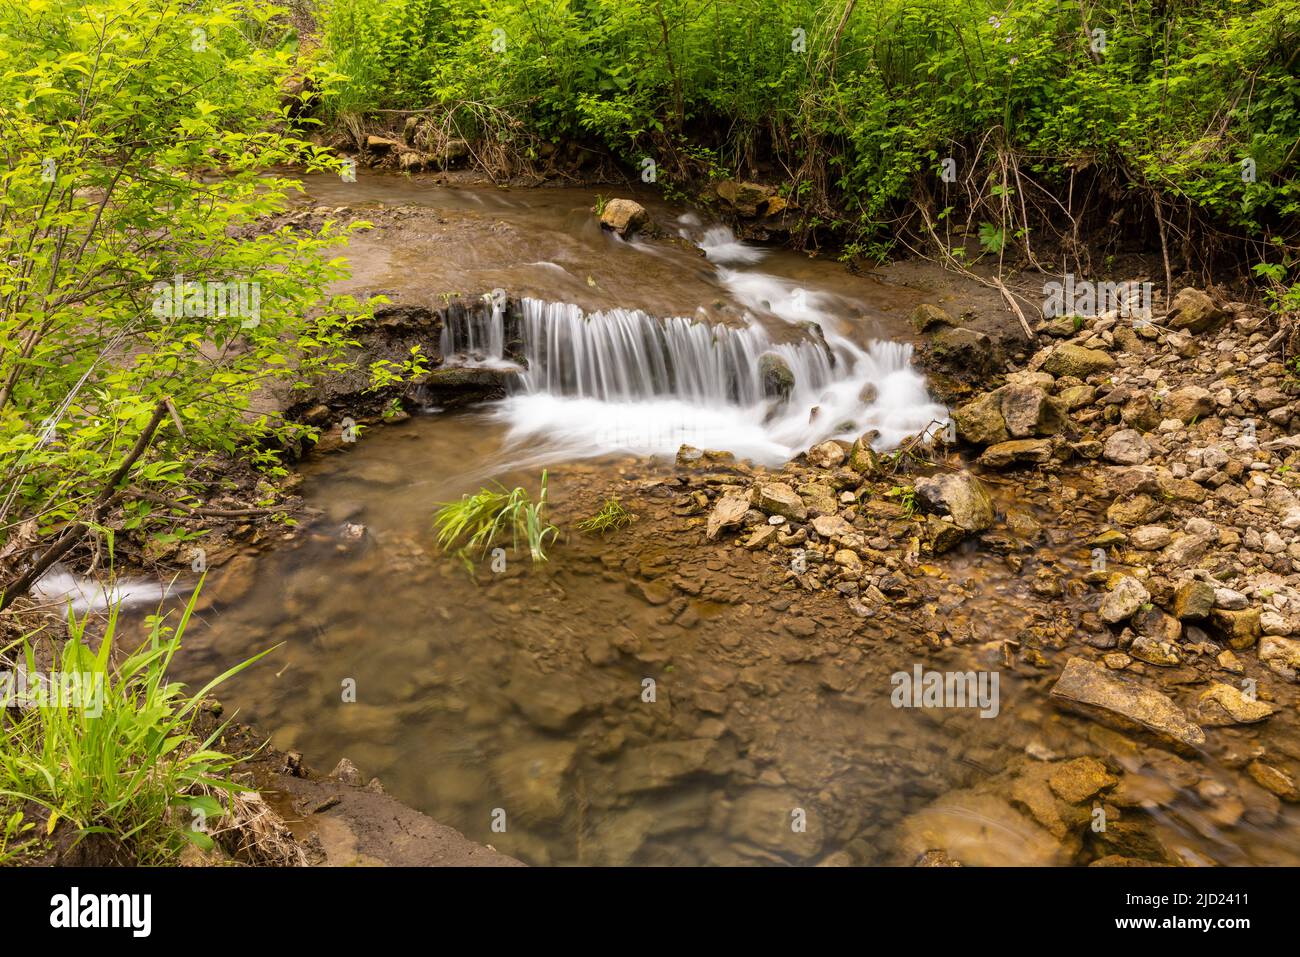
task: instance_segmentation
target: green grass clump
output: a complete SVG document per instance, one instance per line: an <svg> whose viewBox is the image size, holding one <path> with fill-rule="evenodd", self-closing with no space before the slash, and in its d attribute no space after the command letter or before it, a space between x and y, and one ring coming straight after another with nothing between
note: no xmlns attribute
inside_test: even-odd
<svg viewBox="0 0 1300 957"><path fill-rule="evenodd" d="M478 493L464 495L459 501L441 503L434 517L438 545L445 550L454 550L472 569L474 557L481 558L508 534L512 549L518 549L521 540L526 542L533 562L546 562L545 546L558 536L558 529L544 519L547 494L547 472L543 471L538 499L534 502L524 488L518 487L508 491L498 484L496 488L481 488Z"/></svg>
<svg viewBox="0 0 1300 957"><path fill-rule="evenodd" d="M602 533L623 528L631 522L633 517L629 511L623 506L617 497L613 496L607 499L597 513L590 518L578 523L578 528L584 531Z"/></svg>
<svg viewBox="0 0 1300 957"><path fill-rule="evenodd" d="M201 738L192 727L201 701L216 687L268 652L263 652L227 670L193 694L165 676L193 610L197 589L174 629L154 618L148 639L118 664L113 663L118 617L114 608L97 652L86 641L87 616L79 620L70 614L68 639L51 670L83 676L76 694L53 694L22 709L9 709L0 732L0 859L19 860L42 851L58 827L75 828L74 844L91 835L104 835L142 864L172 862L187 841L207 851L214 843L208 832L225 812L213 793L249 790L229 779L238 758L212 748L226 725ZM25 637L3 651L20 650L30 677L38 672L33 647ZM28 817L34 804L46 812L40 827ZM16 694L13 683L2 692Z"/></svg>

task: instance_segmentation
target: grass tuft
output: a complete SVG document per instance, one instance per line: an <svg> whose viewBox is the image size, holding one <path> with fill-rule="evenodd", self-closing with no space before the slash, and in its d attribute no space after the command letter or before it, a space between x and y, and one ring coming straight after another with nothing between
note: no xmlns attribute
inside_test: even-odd
<svg viewBox="0 0 1300 957"><path fill-rule="evenodd" d="M508 534L512 549L517 550L521 541L526 542L533 562L547 562L546 545L558 537L558 529L545 520L548 476L543 471L538 499L534 502L524 488L518 487L508 491L499 485L495 489L485 487L473 495L465 494L459 501L441 503L433 519L438 530L437 543L445 551L454 549L471 570L475 558L480 559Z"/></svg>
<svg viewBox="0 0 1300 957"><path fill-rule="evenodd" d="M632 514L622 505L617 496L612 496L606 500L598 512L590 518L578 523L578 528L584 531L603 533L623 528L631 522L633 518Z"/></svg>

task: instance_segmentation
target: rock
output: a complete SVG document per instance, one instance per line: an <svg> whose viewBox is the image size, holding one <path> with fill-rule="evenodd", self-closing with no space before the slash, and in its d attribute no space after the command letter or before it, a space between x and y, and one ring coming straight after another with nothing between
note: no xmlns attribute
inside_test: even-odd
<svg viewBox="0 0 1300 957"><path fill-rule="evenodd" d="M979 457L977 461L983 465L994 468L1003 468L1013 464L1045 464L1051 460L1053 447L1050 439L1021 439L1001 442L989 446Z"/></svg>
<svg viewBox="0 0 1300 957"><path fill-rule="evenodd" d="M814 531L823 538L828 539L837 538L852 534L853 530L852 526L842 518L837 515L822 515L813 519L811 523Z"/></svg>
<svg viewBox="0 0 1300 957"><path fill-rule="evenodd" d="M419 399L422 403L449 408L470 403L487 401L504 397L514 373L503 369L451 367L440 367L427 373L415 387Z"/></svg>
<svg viewBox="0 0 1300 957"><path fill-rule="evenodd" d="M1212 414L1217 410L1214 397L1207 389L1197 386L1190 386L1179 389L1167 396L1162 404L1161 409L1165 416L1179 419L1185 424Z"/></svg>
<svg viewBox="0 0 1300 957"><path fill-rule="evenodd" d="M577 753L577 743L562 741L544 741L514 749L493 760L491 764L494 777L501 790L501 805L509 815L527 823L539 823L559 820L565 816L570 792L565 779L572 767Z"/></svg>
<svg viewBox="0 0 1300 957"><path fill-rule="evenodd" d="M715 188L717 195L743 217L750 218L766 215L775 200L779 199L774 188L763 184L734 180L724 180L719 182Z"/></svg>
<svg viewBox="0 0 1300 957"><path fill-rule="evenodd" d="M1068 343L1064 343L1055 347L1043 363L1042 369L1056 377L1073 376L1079 379L1086 379L1089 375L1114 369L1117 363L1108 353Z"/></svg>
<svg viewBox="0 0 1300 957"><path fill-rule="evenodd" d="M778 533L778 528L769 524L757 527L742 546L748 550L755 551L766 547L770 542L774 541Z"/></svg>
<svg viewBox="0 0 1300 957"><path fill-rule="evenodd" d="M1102 791L1112 787L1119 782L1117 778L1107 772L1105 765L1094 757L1081 757L1057 765L1051 772L1048 778L1049 787L1060 799L1070 804L1079 804L1089 800Z"/></svg>
<svg viewBox="0 0 1300 957"><path fill-rule="evenodd" d="M1106 441L1102 455L1109 461L1122 465L1138 465L1150 458L1151 449L1141 433L1134 429L1124 429L1115 433Z"/></svg>
<svg viewBox="0 0 1300 957"><path fill-rule="evenodd" d="M438 166L443 169L449 169L465 161L470 155L470 144L463 138L450 138L435 152L435 160Z"/></svg>
<svg viewBox="0 0 1300 957"><path fill-rule="evenodd" d="M829 440L813 447L806 452L807 462L814 467L824 469L834 469L841 465L846 459L846 454L844 449L837 441Z"/></svg>
<svg viewBox="0 0 1300 957"><path fill-rule="evenodd" d="M850 468L867 478L875 477L881 474L881 464L880 457L871 446L871 442L876 437L876 433L870 432L856 439L849 452L848 464Z"/></svg>
<svg viewBox="0 0 1300 957"><path fill-rule="evenodd" d="M1001 400L996 392L987 393L956 408L952 413L952 419L959 435L967 441L977 445L990 445L1007 441L1010 437L1001 409Z"/></svg>
<svg viewBox="0 0 1300 957"><path fill-rule="evenodd" d="M1114 723L1122 729L1143 729L1166 741L1186 747L1199 747L1205 743L1205 734L1166 695L1113 675L1103 667L1080 657L1071 657L1050 693L1053 698L1072 704Z"/></svg>
<svg viewBox="0 0 1300 957"><path fill-rule="evenodd" d="M796 491L801 500L808 510L808 515L832 515L837 513L839 509L839 502L834 490L828 485L818 482L801 484Z"/></svg>
<svg viewBox="0 0 1300 957"><path fill-rule="evenodd" d="M1214 588L1214 603L1216 608L1235 611L1247 609L1249 603L1248 598L1241 592L1224 587Z"/></svg>
<svg viewBox="0 0 1300 957"><path fill-rule="evenodd" d="M1167 667L1177 666L1182 663L1182 657L1177 645L1167 641L1162 641L1146 635L1138 635L1133 640L1129 647L1128 651L1131 656L1140 660L1156 666Z"/></svg>
<svg viewBox="0 0 1300 957"><path fill-rule="evenodd" d="M945 327L933 336L926 355L927 361L930 365L960 381L974 384L982 382L999 372L1002 364L996 345L987 334L963 327L955 328Z"/></svg>
<svg viewBox="0 0 1300 957"><path fill-rule="evenodd" d="M953 473L944 473L915 481L916 497L937 514L951 516L955 525L966 532L979 532L991 527L995 517L992 503L979 480L967 471Z"/></svg>
<svg viewBox="0 0 1300 957"><path fill-rule="evenodd" d="M974 867L1025 866L1048 866L1068 863L1069 856L1059 840L1000 796L966 791L951 791L904 819L898 827L895 863L911 865L925 858L932 861L955 860ZM995 840L989 839L992 834L1000 836Z"/></svg>
<svg viewBox="0 0 1300 957"><path fill-rule="evenodd" d="M403 144L396 140L372 134L366 137L365 147L368 151L380 154L387 153L394 149L400 148Z"/></svg>
<svg viewBox="0 0 1300 957"><path fill-rule="evenodd" d="M694 468L704 464L705 460L704 451L695 447L683 444L677 451L675 459L675 464L680 468Z"/></svg>
<svg viewBox="0 0 1300 957"><path fill-rule="evenodd" d="M1211 298L1203 292L1189 287L1176 294L1170 305L1166 318L1166 324L1176 330L1186 330L1195 334L1203 333L1217 326L1227 317L1227 313L1216 306Z"/></svg>
<svg viewBox="0 0 1300 957"><path fill-rule="evenodd" d="M356 766L346 757L340 759L335 767L328 776L344 783L360 787L365 784L365 778Z"/></svg>
<svg viewBox="0 0 1300 957"><path fill-rule="evenodd" d="M820 852L824 842L824 831L820 816L794 793L786 790L758 787L744 792L733 804L728 825L728 833L734 837L796 860L808 860Z"/></svg>
<svg viewBox="0 0 1300 957"><path fill-rule="evenodd" d="M1290 775L1275 767L1257 760L1251 762L1247 767L1247 771L1253 780L1261 787L1285 801L1292 803L1300 802L1300 790L1297 786L1296 782Z"/></svg>
<svg viewBox="0 0 1300 957"><path fill-rule="evenodd" d="M1206 618L1213 609L1215 598L1215 589L1206 582L1192 580L1179 585L1175 591L1173 601L1173 614L1181 621L1197 621Z"/></svg>
<svg viewBox="0 0 1300 957"><path fill-rule="evenodd" d="M964 536L964 532L953 523L933 515L926 515L926 540L930 545L932 553L936 555L945 553L960 543Z"/></svg>
<svg viewBox="0 0 1300 957"><path fill-rule="evenodd" d="M1149 525L1136 528L1130 533L1129 540L1132 547L1141 550L1158 550L1168 545L1172 540L1172 531L1166 527Z"/></svg>
<svg viewBox="0 0 1300 957"><path fill-rule="evenodd" d="M743 492L731 492L719 499L707 521L706 538L711 541L716 539L723 529L735 527L741 524L750 507L753 494L751 489Z"/></svg>
<svg viewBox="0 0 1300 957"><path fill-rule="evenodd" d="M1179 640L1182 634L1182 625L1178 620L1153 604L1145 604L1132 616L1131 625L1137 634L1171 645Z"/></svg>
<svg viewBox="0 0 1300 957"><path fill-rule="evenodd" d="M781 516L791 521L802 522L808 518L808 510L799 496L788 484L775 482L758 485L755 490L754 506L769 514Z"/></svg>
<svg viewBox="0 0 1300 957"><path fill-rule="evenodd" d="M788 399L795 386L795 378L786 360L780 355L773 353L766 353L759 357L759 370L765 397L778 399L783 402Z"/></svg>
<svg viewBox="0 0 1300 957"><path fill-rule="evenodd" d="M585 709L581 686L578 679L561 673L542 674L521 664L516 666L506 691L507 695L520 712L535 725L549 731L564 731Z"/></svg>
<svg viewBox="0 0 1300 957"><path fill-rule="evenodd" d="M1214 609L1210 615L1211 622L1223 632L1231 648L1235 650L1241 650L1253 647L1261 636L1260 609L1229 610L1223 609Z"/></svg>
<svg viewBox="0 0 1300 957"><path fill-rule="evenodd" d="M1217 681L1198 697L1198 718L1201 724L1216 727L1236 724L1255 723L1267 719L1277 710L1274 706L1248 698L1238 688Z"/></svg>
<svg viewBox="0 0 1300 957"><path fill-rule="evenodd" d="M707 738L696 738L656 743L629 750L624 756L615 776L615 787L621 795L667 787L688 776L703 771L708 767L716 742Z"/></svg>
<svg viewBox="0 0 1300 957"><path fill-rule="evenodd" d="M1127 620L1143 605L1150 601L1150 592L1133 576L1123 576L1103 598L1098 613L1102 620L1110 624L1117 624Z"/></svg>
<svg viewBox="0 0 1300 957"><path fill-rule="evenodd" d="M926 334L937 328L944 327L951 327L956 325L948 314L938 306L923 303L915 308L909 316L909 321L915 331L919 334Z"/></svg>
<svg viewBox="0 0 1300 957"><path fill-rule="evenodd" d="M1276 674L1290 681L1300 680L1300 641L1293 639L1276 636L1265 636L1260 640L1257 652L1260 661Z"/></svg>
<svg viewBox="0 0 1300 957"><path fill-rule="evenodd" d="M1142 523L1151 517L1156 507L1154 499L1150 496L1144 493L1126 500L1114 502L1107 510L1107 520L1112 524L1123 526L1134 526Z"/></svg>
<svg viewBox="0 0 1300 957"><path fill-rule="evenodd" d="M645 208L635 201L624 199L614 199L607 201L600 216L601 225L625 237L645 228L650 223L650 217Z"/></svg>
<svg viewBox="0 0 1300 957"><path fill-rule="evenodd" d="M1009 434L1015 438L1052 435L1061 430L1066 422L1066 413L1060 403L1037 387L1010 385L1001 389L1000 404L1002 416Z"/></svg>
<svg viewBox="0 0 1300 957"><path fill-rule="evenodd" d="M1073 411L1079 408L1092 404L1096 395L1096 388L1083 384L1075 386L1071 386L1058 391L1057 398L1068 411Z"/></svg>

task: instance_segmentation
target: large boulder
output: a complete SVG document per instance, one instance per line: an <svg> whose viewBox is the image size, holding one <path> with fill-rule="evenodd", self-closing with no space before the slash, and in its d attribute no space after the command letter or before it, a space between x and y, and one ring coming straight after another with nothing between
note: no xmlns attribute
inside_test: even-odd
<svg viewBox="0 0 1300 957"><path fill-rule="evenodd" d="M611 199L605 205L600 216L601 225L625 237L645 228L650 222L649 215L645 208L635 201L624 199Z"/></svg>
<svg viewBox="0 0 1300 957"><path fill-rule="evenodd" d="M725 180L718 183L715 189L718 196L740 216L750 218L760 216L779 211L777 207L784 207L784 202L776 202L780 199L773 187L751 182L732 180Z"/></svg>
<svg viewBox="0 0 1300 957"><path fill-rule="evenodd" d="M428 372L414 387L414 396L420 403L448 408L501 398L506 394L507 386L515 374L507 370L482 368L442 367Z"/></svg>
<svg viewBox="0 0 1300 957"><path fill-rule="evenodd" d="M946 473L916 480L915 487L917 497L929 510L938 514L950 516L954 524L963 531L971 533L983 531L993 524L995 516L993 505L983 485L968 471Z"/></svg>

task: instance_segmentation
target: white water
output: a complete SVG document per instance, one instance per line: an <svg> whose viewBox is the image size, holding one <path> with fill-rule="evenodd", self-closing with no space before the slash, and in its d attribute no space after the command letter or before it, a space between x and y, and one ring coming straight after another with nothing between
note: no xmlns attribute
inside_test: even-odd
<svg viewBox="0 0 1300 957"><path fill-rule="evenodd" d="M683 444L727 450L762 463L777 464L827 438L854 439L871 429L879 433L872 444L882 450L947 419L947 410L929 397L923 378L911 366L911 345L877 340L863 349L839 330L830 297L768 274L731 267L759 261L765 252L738 242L724 226L706 230L700 241L725 288L748 310L746 327L734 328L681 317L657 319L630 308L586 314L574 304L521 300L523 352L526 362L509 397L497 406L495 414L509 426L509 439L527 449L579 458L621 450L641 454L672 454ZM506 320L499 305L490 312L443 329L442 352L458 364L510 365L504 353ZM781 357L794 375L795 387L787 402L765 397L759 359L770 352ZM809 327L796 342L775 342L753 313L770 315L793 325L814 324L821 329L824 345ZM876 394L866 403L862 397L870 385Z"/></svg>
<svg viewBox="0 0 1300 957"><path fill-rule="evenodd" d="M127 606L146 602L157 603L173 591L170 587L155 581L128 579L115 579L106 585L92 578L75 576L61 563L55 563L31 588L32 597L45 602L68 604L73 612L80 614L89 611L104 611L115 605Z"/></svg>

